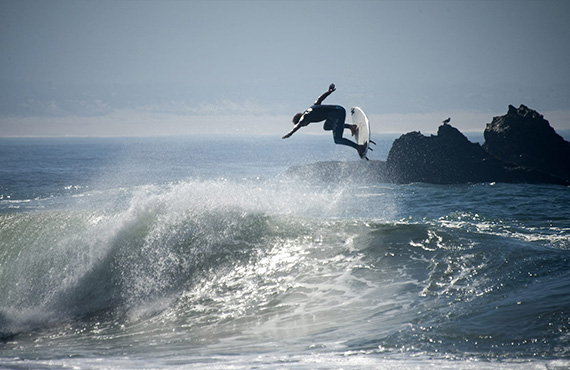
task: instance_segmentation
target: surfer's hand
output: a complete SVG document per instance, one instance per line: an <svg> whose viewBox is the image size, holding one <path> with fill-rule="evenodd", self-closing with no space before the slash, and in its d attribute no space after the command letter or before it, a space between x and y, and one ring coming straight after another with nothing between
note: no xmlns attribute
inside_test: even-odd
<svg viewBox="0 0 570 370"><path fill-rule="evenodd" d="M336 90L335 85L333 82L332 84L330 84L329 88L329 92L334 92Z"/></svg>

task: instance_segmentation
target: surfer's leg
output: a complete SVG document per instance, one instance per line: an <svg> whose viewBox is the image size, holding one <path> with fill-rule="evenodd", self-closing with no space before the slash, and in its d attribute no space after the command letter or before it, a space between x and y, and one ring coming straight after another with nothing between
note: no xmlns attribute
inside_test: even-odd
<svg viewBox="0 0 570 370"><path fill-rule="evenodd" d="M358 145L352 141L348 139L334 135L333 137L335 144L344 145L352 147L356 149L358 149Z"/></svg>
<svg viewBox="0 0 570 370"><path fill-rule="evenodd" d="M361 158L364 156L364 151L366 150L367 146L366 144L360 145L359 145L352 141L348 139L342 137L342 132L344 128L342 125L338 125L343 128L342 129L333 131L333 137L335 144L344 145L349 146L357 150L358 153ZM337 133L340 132L340 134Z"/></svg>
<svg viewBox="0 0 570 370"><path fill-rule="evenodd" d="M345 123L346 114L345 109L339 106L333 111L331 111L327 120L333 128L333 137L335 144L344 145L352 147L358 150L358 145L354 142L350 140L343 137L343 133L345 128L350 128L350 126Z"/></svg>

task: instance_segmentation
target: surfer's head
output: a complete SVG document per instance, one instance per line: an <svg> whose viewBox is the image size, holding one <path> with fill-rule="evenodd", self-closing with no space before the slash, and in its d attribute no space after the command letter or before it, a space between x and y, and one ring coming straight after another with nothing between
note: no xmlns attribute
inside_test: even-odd
<svg viewBox="0 0 570 370"><path fill-rule="evenodd" d="M292 120L293 124L297 124L300 120L303 114L304 113L299 113L295 114Z"/></svg>

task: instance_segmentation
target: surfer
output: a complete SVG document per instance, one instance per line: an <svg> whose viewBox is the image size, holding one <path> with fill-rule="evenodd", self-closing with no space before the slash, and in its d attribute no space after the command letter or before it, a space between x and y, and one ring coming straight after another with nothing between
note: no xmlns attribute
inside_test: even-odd
<svg viewBox="0 0 570 370"><path fill-rule="evenodd" d="M285 139L290 137L302 127L307 126L309 123L325 121L323 128L326 131L333 131L333 138L335 143L352 147L356 149L361 157L366 150L367 145L359 145L352 141L343 137L343 133L346 128L350 129L353 136L357 133L357 125L345 123L346 111L342 106L336 105L322 105L321 103L336 89L334 84L330 84L329 89L318 98L313 105L302 113L298 113L293 117L292 121L295 126L291 131L281 138Z"/></svg>

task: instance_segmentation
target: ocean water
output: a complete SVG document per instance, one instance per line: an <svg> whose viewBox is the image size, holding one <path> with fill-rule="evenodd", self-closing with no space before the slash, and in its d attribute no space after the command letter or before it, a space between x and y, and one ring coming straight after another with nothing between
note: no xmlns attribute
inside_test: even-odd
<svg viewBox="0 0 570 370"><path fill-rule="evenodd" d="M126 139L0 139L0 368L15 369L250 369L376 369L564 369L570 367L570 189L562 186L488 183L447 186L423 184L403 185L359 182L327 183L286 176L289 166L325 160L356 161L355 150L334 145L330 136L298 136L285 141L279 138L201 137ZM377 136L378 145L370 159L385 159L394 136Z"/></svg>

